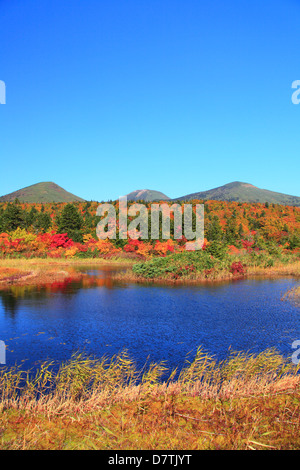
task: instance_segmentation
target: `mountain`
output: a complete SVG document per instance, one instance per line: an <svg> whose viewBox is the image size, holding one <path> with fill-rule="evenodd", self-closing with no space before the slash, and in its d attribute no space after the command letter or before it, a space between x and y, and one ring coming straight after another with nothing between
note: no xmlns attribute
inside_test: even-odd
<svg viewBox="0 0 300 470"><path fill-rule="evenodd" d="M251 184L242 182L232 182L216 188L205 191L193 193L183 196L177 198L171 199L163 193L158 191L145 189L143 190L137 190L127 194L127 201L143 201L147 202L158 201L188 201L193 199L204 200L215 200L226 201L271 203L283 205L297 206L300 207L300 197L285 194L259 188ZM85 200L67 191L53 182L41 182L21 189L0 197L0 202L13 202L16 198L21 202L37 203L56 202L84 202Z"/></svg>
<svg viewBox="0 0 300 470"><path fill-rule="evenodd" d="M61 187L56 184L52 182L42 182L24 188L13 192L4 196L0 197L0 202L13 202L17 198L21 202L35 203L64 202L76 202L74 201L82 202L85 200L68 192Z"/></svg>
<svg viewBox="0 0 300 470"><path fill-rule="evenodd" d="M153 190L149 190L145 189L143 190L137 190L130 193L126 196L128 201L135 201L142 200L146 202L156 201L165 200L169 200L170 198L161 192Z"/></svg>
<svg viewBox="0 0 300 470"><path fill-rule="evenodd" d="M265 203L265 202L283 205L300 206L300 197L285 194L271 191L265 189L261 189L251 184L242 182L233 182L216 188L201 192L198 192L179 197L172 200L186 201L194 199L203 200L212 200L229 201L261 203Z"/></svg>

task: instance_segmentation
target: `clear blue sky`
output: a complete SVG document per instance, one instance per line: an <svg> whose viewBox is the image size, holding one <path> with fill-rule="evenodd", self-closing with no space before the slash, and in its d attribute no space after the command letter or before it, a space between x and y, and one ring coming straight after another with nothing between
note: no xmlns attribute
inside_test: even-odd
<svg viewBox="0 0 300 470"><path fill-rule="evenodd" d="M251 183L259 187L299 196L300 106L292 103L292 82L300 79L299 55L300 45L300 0L13 0L0 0L0 79L6 83L6 105L0 105L0 154L1 162L0 195L43 181L54 181L69 191L89 200L115 199L136 189L155 189L174 197L219 186L237 180Z"/></svg>

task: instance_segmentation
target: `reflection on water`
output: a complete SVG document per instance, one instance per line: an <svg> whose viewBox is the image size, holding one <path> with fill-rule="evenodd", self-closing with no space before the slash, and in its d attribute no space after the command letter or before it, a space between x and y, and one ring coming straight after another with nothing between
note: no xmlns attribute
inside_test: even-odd
<svg viewBox="0 0 300 470"><path fill-rule="evenodd" d="M98 356L114 354L126 348L141 367L150 355L151 362L165 360L170 367L180 366L190 352L191 356L201 344L205 350L221 359L228 353L228 348L258 352L269 347L275 347L289 357L292 353L291 344L295 339L300 339L300 307L281 300L284 293L296 284L292 279L266 280L247 280L217 285L182 287L146 286L114 283L111 270L96 270L90 269L82 280L74 282L70 279L38 286L15 286L0 292L0 337L7 345L7 365L22 364L28 368L45 359L61 361L69 358L73 352L83 350L87 353Z"/></svg>
<svg viewBox="0 0 300 470"><path fill-rule="evenodd" d="M60 281L45 283L37 286L33 285L15 285L5 290L0 290L0 298L5 312L9 315L13 316L17 313L19 304L20 306L24 299L40 299L41 297L50 298L55 293L60 293L68 295L74 295L79 288L84 289L92 287L105 287L109 289L113 287L112 272L110 271L101 271L97 272L89 272L88 276L79 281L74 281L71 276L69 279L68 277Z"/></svg>

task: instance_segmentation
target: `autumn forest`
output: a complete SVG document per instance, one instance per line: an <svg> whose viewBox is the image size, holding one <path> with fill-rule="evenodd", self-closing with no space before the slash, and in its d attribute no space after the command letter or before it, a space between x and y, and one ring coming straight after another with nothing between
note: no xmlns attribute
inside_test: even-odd
<svg viewBox="0 0 300 470"><path fill-rule="evenodd" d="M0 203L0 258L106 258L110 259L115 258L136 260L137 264L134 268L135 274L148 278L165 275L169 278L190 277L197 271L205 272L205 277L213 277L221 267L237 274L244 274L248 266L272 267L277 261L286 264L298 260L300 256L300 208L273 204L209 201L204 201L205 226L205 238L202 252L185 253L185 238L178 239L174 238L174 225L171 211L171 224L170 239L148 240L120 240L117 235L116 240L98 240L95 227L101 218L95 215L99 202L54 203L38 204L21 203L17 200L12 203ZM118 201L114 201L115 209L118 214ZM203 202L194 200L193 205ZM172 269L172 259L175 263ZM168 257L168 261L161 259Z"/></svg>

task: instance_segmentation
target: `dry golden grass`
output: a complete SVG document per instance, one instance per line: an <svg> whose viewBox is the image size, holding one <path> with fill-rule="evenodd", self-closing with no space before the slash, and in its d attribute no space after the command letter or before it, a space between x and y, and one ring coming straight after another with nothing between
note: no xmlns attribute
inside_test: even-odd
<svg viewBox="0 0 300 470"><path fill-rule="evenodd" d="M281 276L291 276L300 277L300 260L292 263L286 264L282 264L278 263L277 265L270 267L266 268L257 266L249 267L247 275L250 276L264 276L269 278Z"/></svg>
<svg viewBox="0 0 300 470"><path fill-rule="evenodd" d="M175 370L167 373L165 364L151 364L142 371L137 371L134 362L125 351L111 359L105 358L97 359L77 354L54 374L50 364L45 364L32 376L22 373L19 369L2 371L0 378L1 388L0 411L0 449L163 449L300 449L299 429L300 394L298 368L272 349L257 355L234 353L225 361L218 363L199 349L194 360L175 375Z"/></svg>
<svg viewBox="0 0 300 470"><path fill-rule="evenodd" d="M0 289L3 289L13 284L24 285L37 285L49 283L57 281L61 281L67 278L75 280L84 278L84 272L79 269L88 266L98 267L102 269L121 268L126 267L134 262L131 260L123 260L115 259L111 260L99 259L51 259L45 258L21 259L0 259Z"/></svg>
<svg viewBox="0 0 300 470"><path fill-rule="evenodd" d="M128 259L124 258L124 259L115 258L111 259L97 258L79 259L71 258L73 259L53 258L31 258L27 259L21 258L8 258L0 260L0 269L9 268L16 268L22 270L27 270L31 268L39 268L48 269L55 268L63 266L78 267L83 266L97 266L101 267L112 266L129 266L133 264L137 260Z"/></svg>

